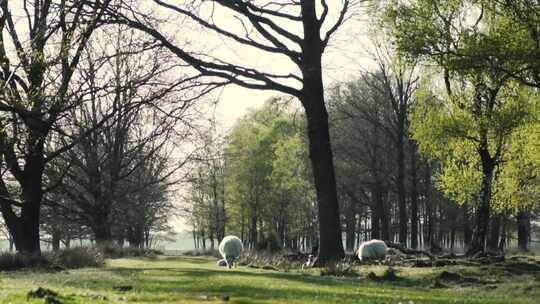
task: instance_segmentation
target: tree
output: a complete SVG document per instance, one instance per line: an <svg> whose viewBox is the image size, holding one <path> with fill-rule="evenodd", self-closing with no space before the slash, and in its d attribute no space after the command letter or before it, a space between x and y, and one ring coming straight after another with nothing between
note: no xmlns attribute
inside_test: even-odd
<svg viewBox="0 0 540 304"><path fill-rule="evenodd" d="M64 113L80 101L73 99L70 93L70 84L78 66L83 51L92 34L100 24L110 0L90 3L86 1L74 2L46 0L38 2L24 1L24 9L10 1L2 1L0 7L3 12L0 22L0 32L8 34L0 36L0 52L2 85L0 115L0 125L3 131L0 135L0 156L3 168L7 168L0 180L0 209L19 253L40 254L39 231L40 213L44 190L44 169L50 161L69 148L72 143L48 152L46 145L48 137L53 135ZM22 24L15 24L14 17L21 13L28 21L26 30ZM14 47L13 51L7 50L10 45Z"/></svg>
<svg viewBox="0 0 540 304"><path fill-rule="evenodd" d="M195 133L190 124L195 122L190 116L195 103L205 92L215 87L204 87L198 91L193 78L188 77L171 80L170 73L181 74L182 67L169 60L169 55L125 26L102 28L103 35L91 40L85 50L79 70L79 76L76 80L79 90L72 95L87 102L70 110L64 117L64 132L79 139L76 145L59 157L56 163L57 172L51 172L50 176L59 186L55 194L62 199L57 201L56 206L75 214L83 224L92 230L93 237L99 245L111 243L115 239L121 244L129 233L133 246L142 246L145 242L144 232L159 226L164 226L162 212L171 208L166 195L169 179L187 161L183 160L172 161L170 154L175 144L190 142ZM121 212L122 208L132 210L136 205L147 212ZM137 232L126 231L129 223ZM61 143L66 140L64 136L56 139ZM155 194L154 198L147 196L151 193Z"/></svg>
<svg viewBox="0 0 540 304"><path fill-rule="evenodd" d="M251 1L235 0L191 1L176 5L166 1L155 0L154 4L180 17L186 17L204 29L231 40L241 46L248 47L264 53L282 56L296 65L301 73L268 73L240 64L231 63L224 58L216 58L209 54L199 55L195 52L184 48L156 27L144 22L149 16L141 12L142 8L136 8L128 2L124 10L125 14L116 14L116 22L125 24L145 32L160 42L168 49L203 75L221 78L230 83L252 89L277 91L298 98L305 110L308 128L310 158L312 163L318 202L320 243L318 257L318 264L323 265L329 261L344 256L341 238L341 231L333 160L328 128L328 116L325 105L322 71L322 56L329 43L332 36L347 18L347 12L357 3L343 0L337 20L329 26L325 26L330 16L329 1L320 0L321 11L318 15L316 0L256 3ZM232 28L225 28L214 22L212 15L205 17L202 12L215 12L215 10L234 14L239 20L240 30L236 31ZM288 29L299 29L301 34L293 33Z"/></svg>
<svg viewBox="0 0 540 304"><path fill-rule="evenodd" d="M499 34L508 32L507 20L492 13L484 16L484 7L490 7L489 3L469 1L453 1L445 2L430 0L423 0L410 5L403 5L391 10L389 14L395 27L394 33L401 51L412 56L419 56L438 65L442 73L446 95L437 102L425 102L422 110L426 116L419 115L415 116L414 138L418 140L420 149L433 157L446 160L442 183L456 185L465 181L457 176L473 181L481 180L481 183L472 183L467 185L478 190L478 203L476 207L476 223L469 254L484 252L492 208L493 185L495 181L495 174L507 150L506 146L510 139L512 132L524 124L530 112L530 102L520 93L519 86L510 81L508 73L502 71L515 69L515 62L509 57L499 57L489 56L491 50L503 50L510 36ZM463 16L467 16L466 21L462 21Z"/></svg>

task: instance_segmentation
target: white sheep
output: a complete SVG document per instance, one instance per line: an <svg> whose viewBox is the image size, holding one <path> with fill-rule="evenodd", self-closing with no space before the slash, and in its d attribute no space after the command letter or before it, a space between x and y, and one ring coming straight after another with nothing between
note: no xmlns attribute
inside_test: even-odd
<svg viewBox="0 0 540 304"><path fill-rule="evenodd" d="M302 265L301 269L304 270L306 268L312 267L314 262L314 256L311 254L308 255L308 260L303 264Z"/></svg>
<svg viewBox="0 0 540 304"><path fill-rule="evenodd" d="M219 251L226 263L229 270L232 266L236 266L235 261L240 255L243 249L243 245L241 240L238 237L230 235L223 238L219 245Z"/></svg>
<svg viewBox="0 0 540 304"><path fill-rule="evenodd" d="M362 243L357 252L357 255L360 261L369 260L384 260L386 256L387 249L386 242L379 240L373 240Z"/></svg>

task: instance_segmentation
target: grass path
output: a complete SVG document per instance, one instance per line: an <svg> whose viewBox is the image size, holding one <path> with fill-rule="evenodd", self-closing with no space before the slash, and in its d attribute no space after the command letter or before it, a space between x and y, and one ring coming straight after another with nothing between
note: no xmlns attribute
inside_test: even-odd
<svg viewBox="0 0 540 304"><path fill-rule="evenodd" d="M240 303L390 303L394 304L427 303L540 303L540 279L533 276L525 276L499 284L496 288L483 286L454 286L436 289L431 288L429 278L432 274L427 270L413 272L401 271L402 280L382 283L373 282L363 278L347 279L338 279L331 277L322 277L314 273L288 273L240 267L230 270L220 267L215 267L215 259L194 257L161 257L155 260L135 259L122 259L108 261L107 266L99 269L82 269L54 273L32 272L0 272L0 303L44 303L43 299L26 301L26 293L33 288L40 287L49 288L60 293L63 303ZM132 286L133 290L124 293L115 291L112 287L121 285ZM376 272L382 269L372 268ZM225 302L225 296L230 298Z"/></svg>

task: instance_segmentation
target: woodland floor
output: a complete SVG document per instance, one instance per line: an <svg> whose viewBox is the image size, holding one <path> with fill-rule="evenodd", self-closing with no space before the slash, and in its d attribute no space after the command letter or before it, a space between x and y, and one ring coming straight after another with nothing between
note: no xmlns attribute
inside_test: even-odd
<svg viewBox="0 0 540 304"><path fill-rule="evenodd" d="M373 272L380 278L388 266L359 266L356 270L360 276L351 278L322 277L319 270L281 272L243 267L230 270L216 266L214 258L196 257L171 257L164 256L156 259L125 259L109 260L104 268L92 268L55 272L34 272L28 271L0 272L0 303L46 303L44 299L27 299L27 292L38 287L47 288L59 293L58 299L63 303L290 303L403 303L540 303L540 271L510 271L504 267L486 266L452 266L429 268L396 267L397 278L393 280L374 279L369 273ZM118 288L131 290L118 292Z"/></svg>

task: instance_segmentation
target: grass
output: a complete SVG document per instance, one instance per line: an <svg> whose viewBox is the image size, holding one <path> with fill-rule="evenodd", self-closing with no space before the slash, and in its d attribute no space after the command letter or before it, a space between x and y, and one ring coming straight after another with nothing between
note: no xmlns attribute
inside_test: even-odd
<svg viewBox="0 0 540 304"><path fill-rule="evenodd" d="M368 279L371 271L379 278L384 278L386 266L360 266L357 270L360 276L352 278L341 278L320 276L320 269L301 272L281 272L241 267L231 270L215 266L215 258L201 257L173 257L161 256L156 259L137 258L108 260L104 268L89 268L51 273L26 271L0 272L0 303L44 303L43 299L32 299L27 302L26 295L32 288L43 287L58 292L63 303L239 303L395 303L540 303L540 274L536 273L508 276L498 270L473 267L417 268L395 268L398 280ZM433 287L435 279L443 270L455 272L461 275L478 277L482 283L473 284L446 281L443 286ZM114 286L129 286L133 289L126 292L114 291Z"/></svg>

